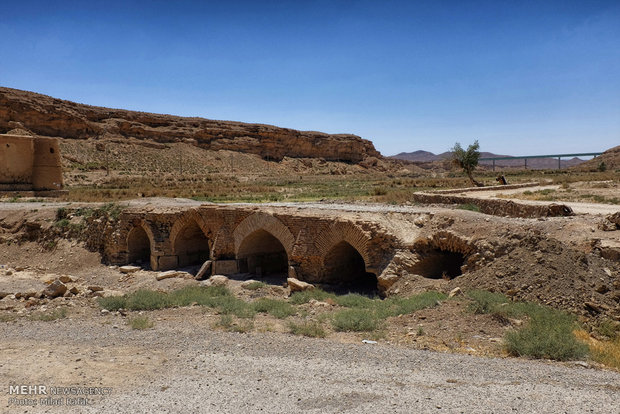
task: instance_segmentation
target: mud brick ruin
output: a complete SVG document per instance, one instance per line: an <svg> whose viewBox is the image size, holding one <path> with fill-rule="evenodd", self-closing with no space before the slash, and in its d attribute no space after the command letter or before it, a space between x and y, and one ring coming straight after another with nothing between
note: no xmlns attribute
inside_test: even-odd
<svg viewBox="0 0 620 414"><path fill-rule="evenodd" d="M54 138L49 138L14 135L0 135L0 191L17 192L34 192L34 195L50 195L63 189L63 183L62 170L58 140Z"/></svg>

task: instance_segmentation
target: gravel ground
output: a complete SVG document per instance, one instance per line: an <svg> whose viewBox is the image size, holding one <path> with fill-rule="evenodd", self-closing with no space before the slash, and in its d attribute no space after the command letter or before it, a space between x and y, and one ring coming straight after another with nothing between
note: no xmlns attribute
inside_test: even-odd
<svg viewBox="0 0 620 414"><path fill-rule="evenodd" d="M562 364L512 359L497 359L405 349L383 344L346 344L274 333L239 334L213 330L200 321L199 313L157 323L152 330L135 331L123 325L99 323L97 318L88 320L60 320L52 323L38 322L17 325L4 323L0 325L0 371L5 383L0 386L0 411L14 413L63 412L114 413L172 412L177 413L246 413L255 412L278 413L339 413L343 412L436 413L620 413L620 373L583 368L575 363ZM9 384L55 384L113 388L110 395L94 396L89 407L29 407L9 405ZM55 360L66 368L50 370L49 362Z"/></svg>

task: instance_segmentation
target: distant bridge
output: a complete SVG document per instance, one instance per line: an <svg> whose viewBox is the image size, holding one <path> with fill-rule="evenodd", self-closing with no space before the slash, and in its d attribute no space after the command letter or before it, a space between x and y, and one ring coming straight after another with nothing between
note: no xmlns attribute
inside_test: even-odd
<svg viewBox="0 0 620 414"><path fill-rule="evenodd" d="M602 152L592 152L590 153L585 153L563 154L540 155L526 156L514 156L496 157L480 158L479 161L492 161L493 171L495 170L496 161L501 160L507 160L524 159L524 167L527 168L527 160L529 159L558 158L558 169L561 169L561 158L570 158L582 156L592 156L596 157L602 154Z"/></svg>

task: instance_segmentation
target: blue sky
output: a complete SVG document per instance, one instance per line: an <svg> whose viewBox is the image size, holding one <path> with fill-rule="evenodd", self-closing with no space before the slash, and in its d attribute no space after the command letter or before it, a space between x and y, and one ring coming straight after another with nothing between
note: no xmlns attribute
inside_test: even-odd
<svg viewBox="0 0 620 414"><path fill-rule="evenodd" d="M620 144L620 1L232 1L47 1L35 2L26 0L0 2L0 85L32 91L87 104L160 113L270 124L297 129L356 134L371 140L384 155L421 149L438 153L448 150L456 141L466 145L478 139L483 151L515 155L601 151Z"/></svg>

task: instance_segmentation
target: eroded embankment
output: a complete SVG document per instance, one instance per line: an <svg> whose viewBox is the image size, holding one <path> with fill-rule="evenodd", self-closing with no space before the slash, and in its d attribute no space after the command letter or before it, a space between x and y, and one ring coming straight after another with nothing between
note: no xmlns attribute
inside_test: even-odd
<svg viewBox="0 0 620 414"><path fill-rule="evenodd" d="M602 235L609 238L618 231L604 232L596 227L601 218L581 217L542 219L516 219L502 218L466 211L432 208L395 211L378 207L370 211L361 211L353 206L326 209L298 207L208 205L171 207L146 203L140 206L124 209L117 206L101 206L14 210L0 210L0 240L2 244L36 241L43 251L50 250L63 238L73 240L102 255L102 261L120 264L135 263L145 267L184 268L195 274L208 261L211 266L205 275L242 273L255 277L283 274L283 283L290 274L313 283L327 285L344 285L352 290L374 279L376 287L387 296L432 288L447 291L456 286L466 289L484 289L506 293L516 299L531 300L590 316L602 316L620 319L620 269L617 261L611 260L597 246ZM13 258L14 262L27 262L27 258Z"/></svg>

